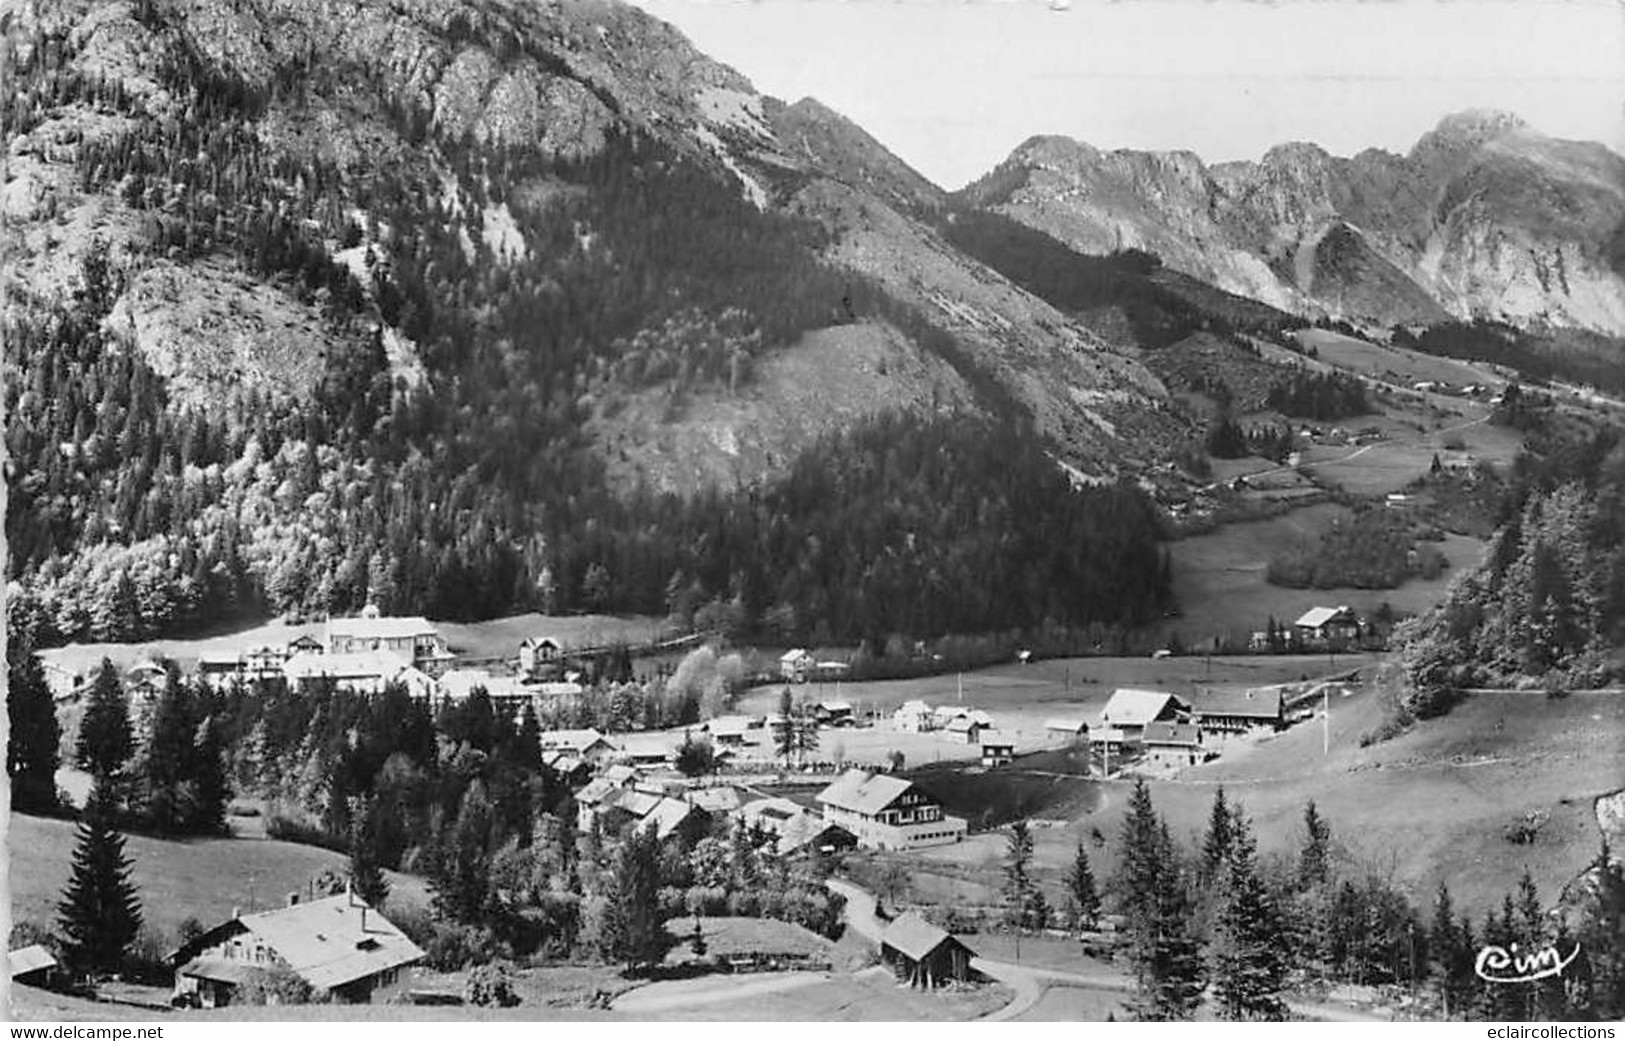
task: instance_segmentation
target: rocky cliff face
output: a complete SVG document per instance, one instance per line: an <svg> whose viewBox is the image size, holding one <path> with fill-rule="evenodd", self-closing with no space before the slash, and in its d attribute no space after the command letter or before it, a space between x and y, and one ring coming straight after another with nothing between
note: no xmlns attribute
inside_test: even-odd
<svg viewBox="0 0 1625 1041"><path fill-rule="evenodd" d="M1033 138L987 176L963 190L967 202L1000 210L1089 253L1132 246L1156 251L1170 267L1283 308L1392 323L1484 316L1625 335L1625 160L1600 145L1550 139L1504 113L1469 112L1447 117L1405 156L1371 150L1343 159L1305 142L1277 146L1258 161L1205 165L1188 153L1104 152L1065 138Z"/></svg>

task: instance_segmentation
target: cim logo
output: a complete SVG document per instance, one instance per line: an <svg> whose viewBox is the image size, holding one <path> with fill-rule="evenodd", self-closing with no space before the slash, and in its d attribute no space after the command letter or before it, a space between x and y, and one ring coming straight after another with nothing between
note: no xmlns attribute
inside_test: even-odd
<svg viewBox="0 0 1625 1041"><path fill-rule="evenodd" d="M1492 983L1515 983L1535 981L1561 974L1581 952L1578 942L1567 958L1562 958L1554 947L1545 947L1532 954L1519 951L1518 944L1512 943L1509 949L1493 945L1482 948L1475 961L1475 972L1481 978Z"/></svg>

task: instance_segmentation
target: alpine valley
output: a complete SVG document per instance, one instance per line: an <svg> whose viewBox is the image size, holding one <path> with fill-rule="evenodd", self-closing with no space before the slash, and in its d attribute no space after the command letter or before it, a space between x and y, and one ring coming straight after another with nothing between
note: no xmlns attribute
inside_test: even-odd
<svg viewBox="0 0 1625 1041"><path fill-rule="evenodd" d="M1403 158L1369 151L1347 161L1295 143L1251 163L1206 167L1191 154L1104 153L1061 138L1034 138L983 179L954 194L933 185L850 121L809 98L786 105L694 49L673 27L617 1L10 0L5 5L5 336L10 562L14 610L42 641L138 639L286 612L349 612L368 602L453 619L587 609L664 615L676 601L724 604L737 627L808 639L1091 626L1130 630L1162 617L1173 598L1148 474L1173 472L1211 417L1170 392L1178 348L1252 351L1318 319L1383 330L1481 318L1530 343L1609 366L1625 323L1625 160L1596 145L1554 141L1498 115L1451 116Z"/></svg>

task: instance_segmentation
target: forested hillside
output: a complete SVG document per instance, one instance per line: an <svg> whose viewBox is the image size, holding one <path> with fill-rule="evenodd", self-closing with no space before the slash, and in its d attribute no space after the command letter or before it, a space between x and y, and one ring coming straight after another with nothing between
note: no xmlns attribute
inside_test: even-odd
<svg viewBox="0 0 1625 1041"><path fill-rule="evenodd" d="M1458 698L1461 688L1501 686L1588 688L1618 681L1625 673L1619 650L1625 643L1625 447L1617 427L1571 429L1549 416L1530 435L1529 450L1517 459L1501 502L1502 525L1482 566L1457 581L1444 605L1410 625L1404 635L1406 664L1415 688L1412 709L1422 716L1445 710Z"/></svg>
<svg viewBox="0 0 1625 1041"><path fill-rule="evenodd" d="M51 279L37 224L8 276L21 291L6 321L11 570L24 618L41 641L140 639L279 612L350 612L365 604L462 620L533 609L667 612L674 600L723 603L735 627L840 639L1038 625L1134 624L1165 600L1148 508L1135 491L1073 492L1008 390L917 308L823 258L829 226L766 203L761 184L707 144L745 124L661 133L661 113L628 109L643 88L603 30L657 34L656 23L615 5L543 15L482 3L459 17L363 10L365 16L457 56L432 97L403 88L394 67L344 41L322 41L316 15L291 7L301 32L239 54L164 0L97 9L94 32L65 7L11 31L6 120L26 169L14 195L36 222L82 198L111 238L76 246L80 268ZM862 320L883 322L952 364L979 399L975 414L860 421L754 487L678 495L610 484L588 427L626 396L656 387L678 414L691 391L748 386L756 359L816 329ZM267 358L215 349L227 334L207 314L178 346L151 334L152 296L172 277L204 297L207 271L244 279L321 333ZM470 60L545 84L544 109L566 95L585 127L573 139L528 141L499 122L536 113L494 88L477 127L454 119L446 94ZM695 55L701 108L739 87ZM695 103L670 90L651 99L670 114ZM558 16L554 34L520 32L523 20Z"/></svg>

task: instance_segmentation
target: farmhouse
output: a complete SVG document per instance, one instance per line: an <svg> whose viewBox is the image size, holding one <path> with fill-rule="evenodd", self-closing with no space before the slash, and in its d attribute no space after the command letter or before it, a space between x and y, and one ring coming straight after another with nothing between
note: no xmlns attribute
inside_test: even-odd
<svg viewBox="0 0 1625 1041"><path fill-rule="evenodd" d="M765 720L761 717L735 715L714 718L705 726L713 742L719 746L743 746L753 731L759 734L765 732Z"/></svg>
<svg viewBox="0 0 1625 1041"><path fill-rule="evenodd" d="M691 788L684 792L682 798L713 815L722 815L734 813L742 806L739 791L735 788L726 784Z"/></svg>
<svg viewBox="0 0 1625 1041"><path fill-rule="evenodd" d="M758 829L774 836L778 854L789 855L805 850L828 853L849 849L857 844L857 838L852 833L787 799L774 797L754 800L741 806L736 815L746 827Z"/></svg>
<svg viewBox="0 0 1625 1041"><path fill-rule="evenodd" d="M1237 691L1209 691L1196 701L1193 709L1195 722L1205 731L1224 733L1246 733L1258 730L1279 730L1285 725L1284 702L1280 688L1259 688Z"/></svg>
<svg viewBox="0 0 1625 1041"><path fill-rule="evenodd" d="M622 793L630 790L636 774L626 767L613 767L593 780L576 792L574 799L577 807L577 828L584 832L591 830L594 821L616 801ZM624 774L614 773L618 770L625 770Z"/></svg>
<svg viewBox="0 0 1625 1041"><path fill-rule="evenodd" d="M999 731L989 730L981 733L980 738L981 753L980 757L982 766L989 768L1001 766L1014 760L1015 735Z"/></svg>
<svg viewBox="0 0 1625 1041"><path fill-rule="evenodd" d="M1358 617L1348 606L1322 607L1317 606L1304 613L1294 624L1294 630L1306 645L1319 646L1350 642L1359 638L1361 629Z"/></svg>
<svg viewBox="0 0 1625 1041"><path fill-rule="evenodd" d="M815 719L819 725L832 727L851 726L855 723L853 706L845 700L825 700L819 702L814 709Z"/></svg>
<svg viewBox="0 0 1625 1041"><path fill-rule="evenodd" d="M816 796L825 820L840 825L857 837L859 844L879 849L905 849L939 845L962 841L968 826L963 819L944 814L940 803L911 782L854 768L847 771Z"/></svg>
<svg viewBox="0 0 1625 1041"><path fill-rule="evenodd" d="M805 683L817 664L813 655L804 648L796 648L785 652L779 659L779 677L792 682Z"/></svg>
<svg viewBox="0 0 1625 1041"><path fill-rule="evenodd" d="M289 971L303 980L318 995L344 1002L368 1002L400 989L404 969L422 959L425 953L388 920L350 892L301 904L297 894L291 894L286 908L246 915L238 914L187 942L169 957L176 968L174 1002L211 1008L229 1004L236 988L260 971Z"/></svg>
<svg viewBox="0 0 1625 1041"><path fill-rule="evenodd" d="M968 716L958 716L947 723L945 729L951 740L961 741L967 744L976 744L985 727L982 723Z"/></svg>
<svg viewBox="0 0 1625 1041"><path fill-rule="evenodd" d="M1191 710L1188 702L1176 695L1164 692L1126 688L1117 688L1100 714L1100 723L1104 727L1121 731L1122 740L1127 743L1137 743L1141 738L1146 725L1153 722L1185 719ZM1091 742L1095 739L1091 727Z"/></svg>
<svg viewBox="0 0 1625 1041"><path fill-rule="evenodd" d="M1165 765L1196 765L1213 755L1204 745L1202 732L1196 725L1188 723L1166 722L1153 722L1146 726L1142 740L1148 762Z"/></svg>
<svg viewBox="0 0 1625 1041"><path fill-rule="evenodd" d="M928 922L916 913L910 911L891 922L881 936L881 957L901 979L916 987L933 988L950 981L969 981L976 976L969 963L975 954L954 936Z"/></svg>

